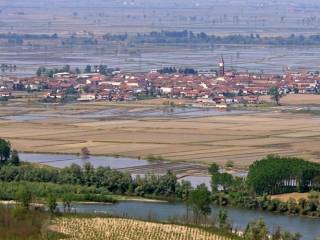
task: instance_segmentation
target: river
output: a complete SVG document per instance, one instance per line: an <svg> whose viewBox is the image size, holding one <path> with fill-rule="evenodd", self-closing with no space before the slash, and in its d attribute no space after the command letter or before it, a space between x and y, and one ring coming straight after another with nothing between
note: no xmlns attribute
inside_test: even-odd
<svg viewBox="0 0 320 240"><path fill-rule="evenodd" d="M116 204L73 204L73 210L79 213L107 214L111 214L115 216L122 216L139 219L150 220L169 220L171 219L185 216L187 212L186 206L182 203L143 202L137 201L122 201ZM228 208L228 215L233 225L234 229L243 230L250 221L256 220L261 218L265 221L271 232L278 226L280 226L284 229L293 233L298 232L303 235L302 240L313 240L320 235L320 220L313 218L297 216L288 216L260 211L232 208ZM215 218L218 214L220 207L213 207L212 211L211 218Z"/></svg>

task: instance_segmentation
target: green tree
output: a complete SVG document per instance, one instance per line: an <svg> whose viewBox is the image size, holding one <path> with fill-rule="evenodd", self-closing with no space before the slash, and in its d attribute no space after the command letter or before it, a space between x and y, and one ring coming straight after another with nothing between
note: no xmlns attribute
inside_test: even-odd
<svg viewBox="0 0 320 240"><path fill-rule="evenodd" d="M190 192L189 197L187 203L188 205L192 210L194 214L195 218L195 222L198 223L198 222L202 216L206 218L211 212L211 194L210 192L204 184L201 184L194 190Z"/></svg>
<svg viewBox="0 0 320 240"><path fill-rule="evenodd" d="M75 71L76 74L81 74L81 70L78 68L76 68Z"/></svg>
<svg viewBox="0 0 320 240"><path fill-rule="evenodd" d="M269 232L265 223L263 220L259 220L257 221L251 222L248 224L244 233L244 238L247 240L269 240Z"/></svg>
<svg viewBox="0 0 320 240"><path fill-rule="evenodd" d="M271 97L276 103L278 105L280 105L280 100L283 96L283 94L279 89L278 87L274 86L270 88L269 93Z"/></svg>
<svg viewBox="0 0 320 240"><path fill-rule="evenodd" d="M53 214L56 212L57 204L56 198L53 194L49 194L47 200L47 205L50 213Z"/></svg>
<svg viewBox="0 0 320 240"><path fill-rule="evenodd" d="M182 180L181 182L177 182L176 189L176 194L177 198L183 200L183 201L187 201L188 198L191 190L193 189L190 182L188 181Z"/></svg>
<svg viewBox="0 0 320 240"><path fill-rule="evenodd" d="M98 68L99 73L103 75L106 75L107 73L107 69L109 68L105 65L99 65Z"/></svg>
<svg viewBox="0 0 320 240"><path fill-rule="evenodd" d="M228 214L226 209L222 209L219 211L218 218L219 228L221 229L228 230L228 232L231 228L231 226L228 220Z"/></svg>
<svg viewBox="0 0 320 240"><path fill-rule="evenodd" d="M19 151L13 150L11 154L10 161L11 164L17 166L20 164L20 160L18 152Z"/></svg>
<svg viewBox="0 0 320 240"><path fill-rule="evenodd" d="M21 205L24 209L29 209L30 204L32 200L32 193L28 187L26 186L20 186L17 192L16 193L16 199Z"/></svg>
<svg viewBox="0 0 320 240"><path fill-rule="evenodd" d="M71 210L72 199L72 195L68 193L66 195L65 193L62 197L62 200L64 212L70 212Z"/></svg>
<svg viewBox="0 0 320 240"><path fill-rule="evenodd" d="M70 72L70 68L71 70L70 65L66 65L62 67L61 72Z"/></svg>
<svg viewBox="0 0 320 240"><path fill-rule="evenodd" d="M212 175L211 183L212 185L212 189L215 191L217 191L220 186L222 189L222 191L227 192L233 185L234 179L232 175L227 173L217 173Z"/></svg>
<svg viewBox="0 0 320 240"><path fill-rule="evenodd" d="M208 170L211 175L218 173L219 173L219 167L216 163L212 163L214 164L211 164Z"/></svg>
<svg viewBox="0 0 320 240"><path fill-rule="evenodd" d="M176 191L177 179L175 175L170 171L168 171L165 175L160 177L157 182L156 184L157 186L155 190L155 194L161 196L170 197L174 197Z"/></svg>
<svg viewBox="0 0 320 240"><path fill-rule="evenodd" d="M0 139L0 165L2 165L6 163L7 163L7 162L10 157L11 150L11 146L10 142L3 139Z"/></svg>
<svg viewBox="0 0 320 240"><path fill-rule="evenodd" d="M271 237L271 240L298 240L302 237L301 236L299 233L290 233L281 229L281 227L277 227L277 228L274 232Z"/></svg>
<svg viewBox="0 0 320 240"><path fill-rule="evenodd" d="M87 65L85 69L84 68L84 73L91 73L92 71L92 69L91 65Z"/></svg>
<svg viewBox="0 0 320 240"><path fill-rule="evenodd" d="M39 77L46 73L47 71L48 70L44 67L42 66L38 68L36 72L36 75Z"/></svg>

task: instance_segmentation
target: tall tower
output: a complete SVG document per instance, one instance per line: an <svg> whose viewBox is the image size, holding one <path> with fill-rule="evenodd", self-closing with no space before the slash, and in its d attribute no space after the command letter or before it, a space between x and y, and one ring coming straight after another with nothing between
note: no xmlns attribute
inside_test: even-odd
<svg viewBox="0 0 320 240"><path fill-rule="evenodd" d="M221 56L219 64L219 77L223 77L225 74L225 65L224 61L223 56Z"/></svg>

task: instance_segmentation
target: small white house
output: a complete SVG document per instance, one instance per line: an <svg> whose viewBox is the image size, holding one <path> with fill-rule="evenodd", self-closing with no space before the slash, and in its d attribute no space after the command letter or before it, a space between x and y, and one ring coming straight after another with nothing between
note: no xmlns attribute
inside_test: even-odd
<svg viewBox="0 0 320 240"><path fill-rule="evenodd" d="M162 94L170 94L172 92L172 88L166 87L161 87L160 90Z"/></svg>
<svg viewBox="0 0 320 240"><path fill-rule="evenodd" d="M92 93L85 93L83 94L80 95L80 98L76 99L79 101L92 101L96 99L96 95Z"/></svg>

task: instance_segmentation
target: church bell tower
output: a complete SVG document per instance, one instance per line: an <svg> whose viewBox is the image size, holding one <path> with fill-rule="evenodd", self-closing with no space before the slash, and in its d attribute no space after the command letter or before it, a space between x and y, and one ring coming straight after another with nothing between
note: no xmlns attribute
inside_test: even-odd
<svg viewBox="0 0 320 240"><path fill-rule="evenodd" d="M223 56L221 56L219 64L219 77L223 77L225 74L225 65L224 61Z"/></svg>

